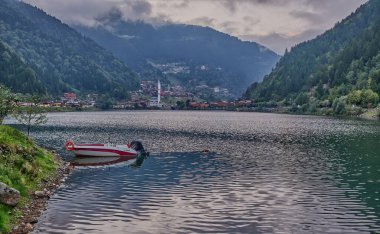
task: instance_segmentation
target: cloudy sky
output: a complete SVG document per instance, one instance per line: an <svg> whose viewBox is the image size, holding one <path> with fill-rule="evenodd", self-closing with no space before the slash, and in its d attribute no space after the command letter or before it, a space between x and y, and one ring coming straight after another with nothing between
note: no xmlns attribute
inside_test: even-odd
<svg viewBox="0 0 380 234"><path fill-rule="evenodd" d="M56 17L69 24L81 24L94 27L98 23L96 19L116 9L120 10L125 20L142 20L159 25L165 23L182 23L209 26L218 30L238 37L243 40L256 41L281 54L288 48L298 43L312 38L330 28L336 23L347 16L367 0L24 0L25 2L35 5Z"/></svg>

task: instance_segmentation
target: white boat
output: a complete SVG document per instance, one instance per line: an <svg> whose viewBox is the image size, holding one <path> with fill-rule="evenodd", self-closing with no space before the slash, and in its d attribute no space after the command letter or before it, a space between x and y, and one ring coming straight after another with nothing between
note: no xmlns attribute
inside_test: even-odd
<svg viewBox="0 0 380 234"><path fill-rule="evenodd" d="M89 157L89 156L102 157L124 157L133 158L137 157L139 148L135 144L140 144L142 148L141 142L132 142L131 145L127 144L123 145L105 144L75 144L73 140L69 140L66 144L66 150L73 151L75 155Z"/></svg>

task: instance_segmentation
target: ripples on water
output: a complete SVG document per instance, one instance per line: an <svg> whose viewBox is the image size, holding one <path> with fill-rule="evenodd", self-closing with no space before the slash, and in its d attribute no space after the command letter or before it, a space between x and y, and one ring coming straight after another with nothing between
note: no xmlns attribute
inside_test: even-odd
<svg viewBox="0 0 380 234"><path fill-rule="evenodd" d="M48 208L38 224L36 233L187 233L191 232L242 233L359 233L380 232L380 126L378 122L332 119L316 117L227 112L158 112L111 112L50 114L48 124L35 130L32 135L39 143L60 151L67 159L71 158L63 149L64 141L71 138L77 141L100 141L129 142L134 139L141 139L152 154L140 167L134 168L126 166L117 167L79 168L68 178L67 182L50 201ZM200 153L204 149L209 149L211 153L207 154Z"/></svg>

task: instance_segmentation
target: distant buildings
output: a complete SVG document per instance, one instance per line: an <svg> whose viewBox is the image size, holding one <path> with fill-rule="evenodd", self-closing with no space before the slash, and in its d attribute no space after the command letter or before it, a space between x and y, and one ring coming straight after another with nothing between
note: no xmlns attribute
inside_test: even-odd
<svg viewBox="0 0 380 234"><path fill-rule="evenodd" d="M150 107L160 107L161 104L160 103L157 97L153 97L150 99L149 106Z"/></svg>
<svg viewBox="0 0 380 234"><path fill-rule="evenodd" d="M184 63L172 63L160 64L156 64L152 62L150 62L151 65L162 72L164 74L180 74L178 73L185 74L189 74L190 72L190 67L188 66Z"/></svg>
<svg viewBox="0 0 380 234"><path fill-rule="evenodd" d="M117 109L142 109L146 108L181 109L224 109L249 107L253 102L249 100L229 101L221 101L224 100L231 100L231 97L227 89L220 87L211 87L205 84L202 84L191 88L191 92L190 92L180 85L171 86L166 84L162 86L160 81L155 81L145 80L140 82L140 89L137 91L130 91L129 100L122 100L112 104L110 108ZM79 99L76 93L72 92L63 93L63 96L57 100L47 100L40 104L46 107L60 107L89 108L96 106L96 101L102 102L102 96L98 96L98 94L89 94ZM28 103L21 103L18 105L28 105ZM219 101L209 101L211 100L221 100Z"/></svg>
<svg viewBox="0 0 380 234"><path fill-rule="evenodd" d="M203 103L191 102L189 104L189 108L198 109L205 109L210 107L211 106L207 103Z"/></svg>
<svg viewBox="0 0 380 234"><path fill-rule="evenodd" d="M64 93L64 97L63 100L70 101L74 101L78 98L77 97L75 93Z"/></svg>
<svg viewBox="0 0 380 234"><path fill-rule="evenodd" d="M64 93L62 97L60 99L56 100L49 100L51 101L46 100L40 103L40 106L49 107L66 107L85 108L89 108L94 107L96 103L95 99L97 96L97 94L89 94L85 100L82 100L77 97L76 93Z"/></svg>

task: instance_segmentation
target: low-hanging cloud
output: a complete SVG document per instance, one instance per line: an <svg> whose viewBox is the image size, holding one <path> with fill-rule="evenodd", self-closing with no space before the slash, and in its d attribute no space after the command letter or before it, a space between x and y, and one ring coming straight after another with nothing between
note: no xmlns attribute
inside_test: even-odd
<svg viewBox="0 0 380 234"><path fill-rule="evenodd" d="M157 25L169 23L179 23L192 24L212 27L223 32L231 34L245 40L255 40L265 45L279 53L283 53L284 50L304 40L310 39L330 28L338 21L348 15L367 0L169 0L49 0L23 0L23 1L41 8L50 14L71 25L81 25L92 27L106 25L110 26L111 22L122 20L126 21L130 20L135 21L140 20Z"/></svg>
<svg viewBox="0 0 380 234"><path fill-rule="evenodd" d="M300 43L314 38L323 32L320 30L310 29L298 34L294 34L293 32L285 33L278 33L274 32L266 35L253 34L247 35L240 35L240 38L250 41L254 41L258 42L263 45L271 48L275 51L280 54L284 53L286 49L290 50L291 48Z"/></svg>
<svg viewBox="0 0 380 234"><path fill-rule="evenodd" d="M323 21L323 15L313 12L309 12L296 10L295 11L291 11L290 14L291 15L296 18L304 19L310 22L311 23L316 24L321 22L322 19Z"/></svg>
<svg viewBox="0 0 380 234"><path fill-rule="evenodd" d="M215 27L215 21L217 21L213 18L209 18L211 17L203 16L205 17L198 17L191 20L185 23L195 25L200 25L212 27Z"/></svg>
<svg viewBox="0 0 380 234"><path fill-rule="evenodd" d="M50 14L60 19L66 23L75 25L96 26L99 24L99 20L103 17L119 17L125 20L140 20L149 19L152 12L152 6L149 1L145 0L63 0L24 0L24 2L34 5L46 11Z"/></svg>

